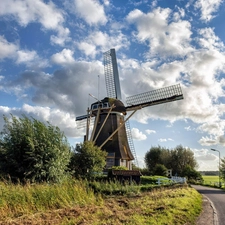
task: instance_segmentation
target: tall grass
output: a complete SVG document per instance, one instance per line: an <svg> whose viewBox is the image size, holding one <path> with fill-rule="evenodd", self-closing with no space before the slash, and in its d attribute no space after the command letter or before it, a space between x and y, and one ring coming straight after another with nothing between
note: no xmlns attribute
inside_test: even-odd
<svg viewBox="0 0 225 225"><path fill-rule="evenodd" d="M140 192L141 188L141 186L139 186L135 183L129 182L122 183L116 180L114 181L94 181L90 183L90 185L94 191L95 193L99 193L109 195L128 195L137 194Z"/></svg>
<svg viewBox="0 0 225 225"><path fill-rule="evenodd" d="M81 206L91 204L97 205L101 204L102 199L100 195L95 195L91 188L89 187L87 182L83 181L75 180L70 180L64 182L60 184L28 184L24 185L7 183L3 182L0 183L0 220L3 220L7 218L15 218L25 214L32 214L38 212L43 212L47 210L50 210L68 207Z"/></svg>
<svg viewBox="0 0 225 225"><path fill-rule="evenodd" d="M193 189L186 186L170 186L170 190L164 187L152 188L150 192L141 192L143 185L127 184L122 184L116 181L112 182L89 182L82 180L74 180L70 179L60 184L27 184L25 185L0 182L0 224L29 224L46 224L81 224L81 223L98 225L103 224L132 224L130 225L138 224L193 224L201 209L201 195ZM153 185L151 180L146 180L146 185ZM111 197L103 198L104 194L109 194Z"/></svg>

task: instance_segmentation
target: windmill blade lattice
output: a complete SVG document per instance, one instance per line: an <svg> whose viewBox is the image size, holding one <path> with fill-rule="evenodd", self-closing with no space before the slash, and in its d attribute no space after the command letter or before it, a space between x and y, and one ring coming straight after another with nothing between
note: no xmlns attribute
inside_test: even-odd
<svg viewBox="0 0 225 225"><path fill-rule="evenodd" d="M129 146L134 157L134 162L135 166L139 168L139 165L135 149L132 136L130 125L130 124L128 119L125 124L126 128L126 132Z"/></svg>
<svg viewBox="0 0 225 225"><path fill-rule="evenodd" d="M126 107L127 111L131 111L135 109L136 108L141 107L141 108L149 106L154 105L175 101L183 99L183 96L180 84L176 84L178 85L174 85L167 87L155 90L154 90L140 94L128 97L126 100L128 106Z"/></svg>
<svg viewBox="0 0 225 225"><path fill-rule="evenodd" d="M104 68L106 85L107 93L108 97L112 98L121 99L121 92L119 78L117 63L115 49L110 49L110 50L104 53Z"/></svg>

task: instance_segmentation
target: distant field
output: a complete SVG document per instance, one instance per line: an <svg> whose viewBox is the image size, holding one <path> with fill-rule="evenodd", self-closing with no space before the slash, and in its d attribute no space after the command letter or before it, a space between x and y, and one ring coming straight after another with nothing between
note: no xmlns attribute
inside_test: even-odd
<svg viewBox="0 0 225 225"><path fill-rule="evenodd" d="M208 183L213 182L211 183L219 182L219 176L202 176L204 181L204 182Z"/></svg>

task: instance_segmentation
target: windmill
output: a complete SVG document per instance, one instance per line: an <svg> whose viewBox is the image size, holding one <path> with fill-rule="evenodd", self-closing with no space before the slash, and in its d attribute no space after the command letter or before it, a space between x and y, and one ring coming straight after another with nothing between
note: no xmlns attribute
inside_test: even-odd
<svg viewBox="0 0 225 225"><path fill-rule="evenodd" d="M76 117L76 121L87 119L86 133L85 140L89 140L93 142L108 153L106 161L106 168L110 168L113 166L124 166L131 170L132 168L131 162L135 160L134 151L132 153L129 143L129 139L131 138L126 131L126 123L133 114L138 110L145 107L166 103L183 99L183 96L181 88L179 84L159 89L128 97L126 100L127 106L125 106L121 100L121 93L115 49L111 49L104 53L104 69L106 85L107 95L103 100L99 100L93 103L86 113L88 114ZM89 139L89 126L91 117L95 118L91 136ZM131 113L126 119L127 112Z"/></svg>

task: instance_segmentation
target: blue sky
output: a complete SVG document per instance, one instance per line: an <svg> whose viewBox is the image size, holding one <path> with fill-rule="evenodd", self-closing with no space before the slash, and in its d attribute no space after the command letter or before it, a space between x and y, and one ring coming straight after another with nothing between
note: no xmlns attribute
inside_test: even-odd
<svg viewBox="0 0 225 225"><path fill-rule="evenodd" d="M106 95L103 65L103 53L111 48L116 48L123 102L128 96L180 83L184 94L184 99L179 101L141 109L131 118L130 122L136 152L140 166L144 166L143 161L145 153L153 146L167 147L171 149L180 144L191 149L194 153L199 165L199 170L216 170L218 166L218 152L212 152L209 148L215 148L221 152L221 157L225 157L224 117L225 107L224 101L225 93L225 31L224 27L225 15L225 2L221 0L172 0L166 1L158 0L150 1L142 0L138 1L102 0L55 0L51 1L31 0L1 0L0 18L0 115L9 115L21 116L23 114L34 117L42 121L47 121L60 127L65 133L72 145L81 142L84 130L77 127L74 117L85 114L88 105L95 101L88 93L103 99ZM0 116L0 131L3 126L3 120Z"/></svg>

